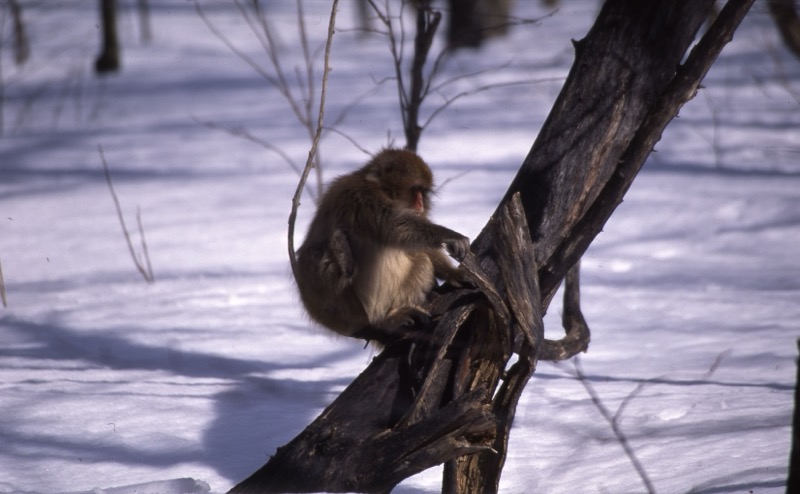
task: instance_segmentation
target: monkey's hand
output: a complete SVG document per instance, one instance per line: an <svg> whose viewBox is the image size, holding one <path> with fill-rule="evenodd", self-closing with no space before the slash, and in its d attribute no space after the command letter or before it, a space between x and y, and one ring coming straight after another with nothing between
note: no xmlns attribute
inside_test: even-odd
<svg viewBox="0 0 800 494"><path fill-rule="evenodd" d="M458 237L447 239L443 242L448 254L458 261L460 262L464 260L470 248L470 242L468 238L460 234Z"/></svg>
<svg viewBox="0 0 800 494"><path fill-rule="evenodd" d="M426 335L428 327L431 322L430 316L424 309L417 307L407 307L397 311L382 321L368 325L352 334L353 337L376 342L385 347L401 339L418 339Z"/></svg>

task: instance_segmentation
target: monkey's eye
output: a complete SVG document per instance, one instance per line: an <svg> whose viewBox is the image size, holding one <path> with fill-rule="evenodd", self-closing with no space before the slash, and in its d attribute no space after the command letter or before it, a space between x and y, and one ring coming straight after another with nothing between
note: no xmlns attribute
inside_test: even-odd
<svg viewBox="0 0 800 494"><path fill-rule="evenodd" d="M430 194L430 189L426 187L422 186L412 186L410 190L414 195L419 194L421 194L426 197Z"/></svg>

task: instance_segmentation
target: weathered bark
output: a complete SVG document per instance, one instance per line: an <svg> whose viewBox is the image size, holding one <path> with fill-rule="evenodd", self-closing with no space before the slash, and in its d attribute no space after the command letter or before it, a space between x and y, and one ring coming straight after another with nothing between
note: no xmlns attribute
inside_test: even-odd
<svg viewBox="0 0 800 494"><path fill-rule="evenodd" d="M557 243L548 263L544 264L539 273L544 298L552 297L564 270L575 263L580 258L619 204L667 125L685 103L693 97L706 73L725 45L732 39L733 33L755 0L731 0L726 4L713 24L692 50L684 63L676 67L675 73L642 120L637 123L637 127L622 154L612 158L610 174L599 190L592 203L567 232L564 240ZM559 233L555 231L550 237Z"/></svg>
<svg viewBox="0 0 800 494"><path fill-rule="evenodd" d="M500 348L510 345L515 350L517 361L508 366L513 356L509 351L494 356L484 349L496 344L497 335L485 331L478 325L470 348L479 356L463 358L460 372L455 373L454 397L458 398L482 386L497 389L492 402L492 410L497 428L491 450L463 456L446 463L443 484L443 493L471 492L480 493L497 491L506 456L509 434L518 401L525 386L535 370L544 334L542 300L536 276L535 251L524 220L514 222L500 221L500 236L490 228L485 228L473 246L474 257L480 260L480 269L473 268L470 262L465 263L469 270L482 276L478 286L493 302L496 314L511 321L509 341L502 340ZM519 194L515 194L510 204L512 213L524 218ZM505 310L504 303L508 303L508 315ZM503 209L495 214L504 214Z"/></svg>
<svg viewBox="0 0 800 494"><path fill-rule="evenodd" d="M518 198L491 220L484 231L484 237L504 248L471 256L465 264L478 288L442 291L432 304L431 312L436 324L430 341L401 341L383 351L370 365L319 417L291 442L278 450L266 465L231 490L236 493L291 492L385 492L405 478L455 457L489 450L491 462L504 447L514 408L505 406L517 399L522 387L508 381L493 400L493 394L512 351L514 335L522 335L528 350L520 360L527 363L526 372L512 372L527 380L536 361L536 350L543 330L539 306L540 299L532 264L534 255ZM496 279L487 278L475 257L499 275ZM496 291L490 283L503 287L502 292ZM502 300L513 290L514 295L506 302Z"/></svg>
<svg viewBox="0 0 800 494"><path fill-rule="evenodd" d="M531 234L536 245L542 291L547 300L553 295L568 268L578 260L585 247L564 256L554 256L578 233L575 227L592 206L617 169L620 160L644 121L653 111L679 67L681 60L712 5L713 0L698 0L690 2L621 0L606 2L594 25L586 37L576 44L576 58L569 76L538 137L505 197L522 190L522 197L532 230ZM675 114L669 113L664 124ZM530 218L542 218L537 223Z"/></svg>
<svg viewBox="0 0 800 494"><path fill-rule="evenodd" d="M521 192L536 249L540 288L545 310L569 267L575 265L622 199L664 129L683 104L694 96L700 82L751 6L754 0L730 1L681 67L678 63L706 16L712 2L688 2L675 5L668 1L645 2L608 0L593 28L584 40L576 44L577 56L570 75L545 124L508 193ZM563 325L568 335L558 342L544 340L539 358L561 360L585 349L589 339L588 327L579 309L578 272L574 267L567 282L574 290L565 290ZM484 479L493 479L494 470L479 472L462 464L455 476L461 480L480 476L485 483L475 482L472 486L491 486ZM671 74L657 66L659 57L664 64L675 60ZM464 487L448 492L481 492L464 482ZM628 48L640 38L644 41L633 49ZM596 87L584 81L597 81Z"/></svg>
<svg viewBox="0 0 800 494"><path fill-rule="evenodd" d="M299 436L276 452L266 465L230 492L325 491L387 492L403 478L446 460L444 492L497 492L516 403L539 359L565 359L587 348L589 337L588 327L580 311L577 266L567 278L564 306L565 338L554 342L543 340L541 317L569 268L575 265L620 201L668 122L696 90L703 76L754 0L730 0L684 64L680 64L714 0L686 2L670 0L607 0L587 38L577 43L576 60L563 89L521 169L491 220L475 241L465 264L476 287L443 288L430 304L433 321L430 340L392 344Z"/></svg>

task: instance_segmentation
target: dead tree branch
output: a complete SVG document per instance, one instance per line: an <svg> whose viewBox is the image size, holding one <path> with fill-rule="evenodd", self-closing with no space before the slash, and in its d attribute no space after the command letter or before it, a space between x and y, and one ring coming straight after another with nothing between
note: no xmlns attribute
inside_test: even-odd
<svg viewBox="0 0 800 494"><path fill-rule="evenodd" d="M316 149L318 143L313 142L318 128L316 124L317 117L313 107L317 97L315 81L315 58L310 47L307 33L303 0L296 1L298 32L298 42L302 51L304 68L294 68L294 84L284 64L284 60L266 13L262 7L260 0L234 0L233 2L251 32L261 44L269 64L265 67L234 44L209 18L199 0L194 0L195 11L214 36L220 40L228 49L259 74L269 86L275 89L284 99L298 122L305 131L312 146ZM241 131L230 132L242 136L262 145L266 149L277 154L289 163L292 168L302 175L300 169L274 144L261 139L253 138ZM321 194L323 186L322 168L319 153L314 154L314 166L316 182L316 191L309 189L311 196L315 197ZM327 79L329 68L326 62L322 78ZM307 181L307 175L302 181Z"/></svg>
<svg viewBox="0 0 800 494"><path fill-rule="evenodd" d="M408 149L416 150L422 129L419 123L419 112L425 95L424 90L426 86L423 71L437 30L441 20L441 13L431 9L430 1L419 2L417 9L416 32L414 44L414 55L410 71L411 79L411 85L408 97L408 106L404 109L405 121L405 131Z"/></svg>
<svg viewBox="0 0 800 494"><path fill-rule="evenodd" d="M504 199L472 246L472 253L464 264L475 287L441 287L430 302L431 326L418 329L431 337L420 341L401 340L387 347L324 412L297 437L277 452L262 468L233 488L231 492L328 491L387 492L406 476L447 460L444 489L448 493L497 492L510 430L518 398L543 353L556 360L587 348L589 330L580 312L577 269L569 280L565 298L565 338L559 342L544 344L541 317L569 269L574 266L620 201L668 122L694 93L707 70L754 0L732 0L681 65L714 0L682 2L671 0L607 0L587 37L576 44L576 61L553 109Z"/></svg>
<svg viewBox="0 0 800 494"><path fill-rule="evenodd" d="M537 243L540 283L545 301L551 299L568 269L577 262L619 204L667 125L684 103L694 97L702 79L755 0L730 0L710 28L695 46L683 64L679 62L698 28L683 20L706 15L712 2L704 0L690 3L682 20L674 9L659 25L659 33L645 32L653 14L660 15L659 9L668 10L662 3L672 5L666 1L631 6L632 12L625 12L631 2L608 2L588 36L576 44L576 61L547 121L506 196L523 190L523 202L529 217L543 217L531 233L533 239L546 239L545 245ZM627 41L594 35L606 27L602 24L616 18L627 18L630 22L627 36L650 41L631 48L624 59L617 55L626 51L619 43ZM652 51L663 42L670 57L657 66ZM598 80L597 87L585 86L579 81ZM642 96L631 101L631 91L635 91ZM576 167L588 158L592 163ZM584 191L574 191L574 187L583 187Z"/></svg>
<svg viewBox="0 0 800 494"><path fill-rule="evenodd" d="M2 270L2 263L0 263L0 301L2 301L3 307L7 307L7 297L6 292L5 283Z"/></svg>
<svg viewBox="0 0 800 494"><path fill-rule="evenodd" d="M107 184L114 203L118 219L130 254L135 266L146 282L153 283L155 279L144 234L144 230L142 225L140 212L137 208L137 223L139 231L143 259L137 254L133 246L129 232L127 228L118 198L114 189L108 165L104 155L102 146L97 146L100 156Z"/></svg>
<svg viewBox="0 0 800 494"><path fill-rule="evenodd" d="M329 60L335 25L336 14L339 0L334 0L329 20L324 58L322 84L316 125L306 163L292 201L292 206L288 222L288 250L292 272L296 274L296 256L294 246L294 232L297 213L299 207L303 189L308 176L312 168L318 167L317 158L317 148L323 129L325 103L328 77L330 70Z"/></svg>
<svg viewBox="0 0 800 494"><path fill-rule="evenodd" d="M421 118L421 111L424 103L431 94L440 93L446 87L458 81L478 76L488 71L503 69L502 65L497 68L459 75L444 81L434 84L445 60L450 53L447 48L440 50L432 63L428 62L442 16L440 12L433 9L431 0L411 2L407 0L402 0L399 14L394 15L391 8L391 2L385 0L382 7L378 5L377 0L365 0L385 29L380 33L387 37L395 75L404 134L406 139L405 148L416 151L423 132L435 118L457 101L468 96L499 87L534 83L543 81L530 80L496 84L487 84L449 96L443 96L444 101L430 112L426 118ZM413 45L413 57L409 66L405 67L404 51L406 35L403 17L403 12L409 3L414 3L415 13L415 31Z"/></svg>
<svg viewBox="0 0 800 494"><path fill-rule="evenodd" d="M507 432L513 418L513 407L534 367L543 329L536 278L525 274L535 271L533 251L519 200L515 200L486 226L483 237L505 247L500 250L488 251L478 250L467 267L478 286L486 285L487 289L443 290L431 304L432 319L437 322L430 341L403 340L384 350L356 380L302 433L284 448L280 448L265 466L233 488L231 492L240 493L325 490L330 491L386 492L404 478L455 457L473 458L475 453L481 452L479 473L485 471L499 481L499 474L505 455ZM497 393L515 339L524 340L527 350ZM474 482L485 482L476 474ZM495 276L485 275L487 267Z"/></svg>

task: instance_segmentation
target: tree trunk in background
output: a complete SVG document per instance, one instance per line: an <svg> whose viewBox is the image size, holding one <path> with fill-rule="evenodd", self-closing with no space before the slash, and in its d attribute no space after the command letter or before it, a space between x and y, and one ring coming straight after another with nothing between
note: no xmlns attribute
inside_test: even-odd
<svg viewBox="0 0 800 494"><path fill-rule="evenodd" d="M23 65L27 60L29 56L29 45L24 23L22 19L22 9L18 0L9 0L9 5L12 17L13 27L13 37L14 41L13 46L14 58L16 65Z"/></svg>
<svg viewBox="0 0 800 494"><path fill-rule="evenodd" d="M768 0L768 7L784 42L789 49L793 51L795 55L800 56L800 20L794 0Z"/></svg>
<svg viewBox="0 0 800 494"><path fill-rule="evenodd" d="M477 4L479 0L448 0L449 18L447 38L449 48L455 49L467 47L474 48L479 47L483 41L481 20L478 14Z"/></svg>
<svg viewBox="0 0 800 494"><path fill-rule="evenodd" d="M795 362L797 363L794 403L794 410L792 426L792 441L789 465L789 472L786 493L788 494L800 492L800 358ZM797 340L798 351L800 351L800 339Z"/></svg>
<svg viewBox="0 0 800 494"><path fill-rule="evenodd" d="M137 7L140 29L140 40L144 43L149 43L152 39L152 31L150 21L150 17L149 0L137 0Z"/></svg>
<svg viewBox="0 0 800 494"><path fill-rule="evenodd" d="M513 4L513 0L448 0L448 9L449 20L447 37L448 47L452 49L480 47L485 39L495 36L501 36L507 33L511 9Z"/></svg>
<svg viewBox="0 0 800 494"><path fill-rule="evenodd" d="M402 479L446 460L443 493L497 493L517 401L539 359L561 360L587 348L589 331L578 307L577 268L573 268L565 289L564 323L567 336L558 341L544 340L541 317L566 273L580 258L620 202L665 127L684 103L694 96L701 81L754 0L730 0L687 58L687 53L714 0L607 0L587 37L576 44L576 60L546 122L501 204L472 246L472 254L463 262L475 287L445 287L437 293L429 307L433 323L426 341L401 341L386 348L321 415L290 443L279 448L264 466L232 489L231 493L331 491L388 492Z"/></svg>
<svg viewBox="0 0 800 494"><path fill-rule="evenodd" d="M102 51L95 61L95 71L100 74L109 72L118 71L120 67L120 59L119 46L116 26L117 10L116 0L100 0L101 17L102 27Z"/></svg>

